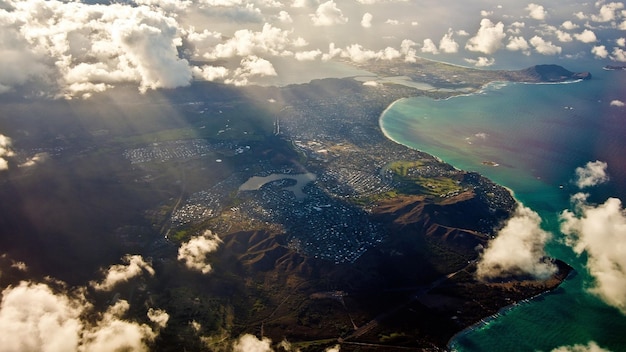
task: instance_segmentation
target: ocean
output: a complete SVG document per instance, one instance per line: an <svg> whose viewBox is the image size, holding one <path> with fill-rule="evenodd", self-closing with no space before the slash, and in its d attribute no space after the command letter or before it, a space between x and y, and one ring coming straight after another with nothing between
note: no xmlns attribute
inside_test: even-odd
<svg viewBox="0 0 626 352"><path fill-rule="evenodd" d="M613 101L626 101L626 71L605 71L599 68L592 70L592 80L563 84L527 84L494 82L478 93L438 100L422 97L403 99L394 103L381 115L380 126L387 137L397 142L436 156L460 169L478 172L511 189L518 200L538 213L542 219L542 227L554 235L546 248L549 255L564 260L577 271L555 291L508 309L487 323L462 333L452 341L451 348L456 351L550 351L561 346L586 345L593 341L603 348L613 351L626 351L626 316L590 293L588 289L593 281L586 268L587 258L585 254L578 256L563 242L564 235L560 233L558 215L563 211L572 207L570 197L580 191L573 182L576 168L596 159L607 163L610 180L606 184L584 189L591 202L602 203L611 196L626 202L626 108Z"/></svg>

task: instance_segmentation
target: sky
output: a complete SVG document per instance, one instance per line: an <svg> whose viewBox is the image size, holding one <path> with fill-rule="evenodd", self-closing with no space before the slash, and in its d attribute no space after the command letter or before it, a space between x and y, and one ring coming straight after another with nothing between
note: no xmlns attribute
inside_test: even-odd
<svg viewBox="0 0 626 352"><path fill-rule="evenodd" d="M194 80L217 81L235 85L262 83L264 79L285 76L285 80L276 79L270 82L289 83L289 72L313 70L329 60L338 59L360 62L395 59L411 61L417 56L470 66L520 68L541 62L557 62L570 59L597 59L601 64L626 62L626 9L623 2L598 1L585 3L570 1L543 3L508 1L468 1L453 3L434 1L374 0L177 0L87 1L1 0L0 9L0 94L18 91L37 96L56 98L86 98L95 93L123 83L135 83L140 91L187 86Z"/></svg>
<svg viewBox="0 0 626 352"><path fill-rule="evenodd" d="M417 56L479 68L521 68L540 63L587 63L626 65L626 8L623 2L600 1L594 2L565 1L539 2L500 1L306 0L176 0L88 1L0 0L0 94L49 99L85 99L119 85L134 85L139 92L188 86L195 81L211 81L234 85L293 83L299 79L352 74L356 71L335 65L338 60L360 63L397 59L412 62ZM0 312L0 350L22 350L110 350L121 346L143 351L167 324L169 314L155 306L145 309L150 325L123 320L129 302L118 300L105 311L97 311L89 302L89 290L111 292L117 285L137 277L155 275L151 263L139 255L127 255L105 269L84 287L69 288L51 278L49 282L25 282L3 289ZM586 189L608 181L607 164L597 161L581 166L575 175L580 192L572 196L572 209L561 212L561 230L575 252L588 258L587 268L595 279L589 291L626 315L626 248L609 244L622 242L626 235L626 214L619 199L610 198L603 204L588 204ZM545 277L555 269L543 261L545 243L552 237L540 228L541 219L530 209L521 206L481 256L480 275L488 278L521 270ZM188 268L210 276L213 269L207 257L221 245L217 235L208 231L181 244L177 259ZM233 350L268 351L270 342L245 334L233 344ZM11 137L0 131L0 172L9 166L7 160L14 156ZM14 262L3 256L0 261L8 261L12 270L28 270L28 263ZM586 346L564 346L562 350L600 350L592 341ZM46 156L37 155L25 163L35 163ZM621 108L625 104L618 99L610 104ZM511 254L510 248L526 249Z"/></svg>

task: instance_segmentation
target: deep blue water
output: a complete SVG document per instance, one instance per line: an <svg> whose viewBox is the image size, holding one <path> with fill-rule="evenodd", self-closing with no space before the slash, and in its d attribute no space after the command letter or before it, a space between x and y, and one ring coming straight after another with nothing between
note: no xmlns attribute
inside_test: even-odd
<svg viewBox="0 0 626 352"><path fill-rule="evenodd" d="M626 350L626 317L620 311L605 304L586 290L591 280L585 268L586 258L577 256L562 242L557 215L570 207L570 196L579 191L573 183L575 169L591 161L600 160L608 163L609 183L585 191L591 194L590 200L601 203L609 197L626 198L626 107L610 106L613 100L626 101L626 71L604 71L599 68L593 72L593 80L566 84L492 84L480 93L441 100L420 97L401 100L392 105L381 117L381 127L388 137L402 144L430 153L461 169L476 171L513 190L517 199L541 215L544 228L552 232L554 238L546 248L550 255L566 261L578 271L555 292L508 310L484 326L462 334L451 344L455 351L532 351L536 350L549 351L560 346L597 342L602 347L615 351ZM495 162L498 166L487 165L483 162Z"/></svg>

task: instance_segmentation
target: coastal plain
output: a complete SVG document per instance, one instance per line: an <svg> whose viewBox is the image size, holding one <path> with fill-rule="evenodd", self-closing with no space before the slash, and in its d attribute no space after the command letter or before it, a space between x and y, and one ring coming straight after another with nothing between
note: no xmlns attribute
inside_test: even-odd
<svg viewBox="0 0 626 352"><path fill-rule="evenodd" d="M150 258L156 275L125 282L114 293L130 303L129 320L145 321L145 306L157 306L170 313L170 321L153 343L160 351L201 350L227 351L235 338L245 333L270 338L277 346L283 340L302 351L317 351L339 344L344 351L444 350L453 335L510 305L557 288L570 272L568 265L555 259L559 272L545 281L520 276L485 282L474 278L478 256L517 206L509 191L476 173L459 170L427 154L389 141L379 129L378 117L394 100L421 95L439 98L474 92L492 81L557 82L590 78L590 74L570 72L556 65L541 65L518 71L485 71L422 60L415 62L378 62L361 68L373 73L372 79L326 79L282 87L236 87L200 82L175 91L150 91L142 94L123 86L85 100L45 102L8 101L0 107L8 134L24 136L14 147L23 161L40 154L47 160L34 172L26 167L14 167L0 175L0 197L14 201L0 205L4 217L0 224L2 246L14 257L29 262L34 278L53 277L75 286L84 285L99 269L131 252ZM208 257L212 269L208 274L189 271L176 259L179 244L208 231L220 237L220 247ZM3 287L20 282L27 273L10 272L0 277ZM93 291L95 305L106 306L112 297ZM399 81L388 77L406 77Z"/></svg>

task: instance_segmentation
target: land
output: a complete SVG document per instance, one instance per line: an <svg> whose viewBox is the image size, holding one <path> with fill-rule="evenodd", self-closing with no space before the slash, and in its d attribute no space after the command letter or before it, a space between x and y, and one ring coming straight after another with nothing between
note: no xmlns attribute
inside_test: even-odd
<svg viewBox="0 0 626 352"><path fill-rule="evenodd" d="M559 273L546 281L514 276L491 282L478 281L474 274L480 247L484 247L515 209L516 202L507 190L476 173L459 170L429 155L387 140L378 127L378 117L391 103L401 98L419 95L442 97L480 88L496 79L530 82L580 79L557 67L538 67L520 71L481 71L426 61L417 63L377 62L367 68L379 76L403 75L429 84L434 90L395 84L364 85L355 79L328 79L284 87L235 87L199 82L187 88L138 94L131 87L121 87L84 101L7 101L1 106L6 135L22 136L14 146L17 161L0 177L0 198L13 200L1 204L0 244L14 259L29 260L31 277L51 276L74 286L84 285L103 267L127 253L138 253L151 260L157 274L120 285L115 292L131 303L130 319L145 321L145 307L159 307L170 313L170 321L155 343L159 350L228 350L233 339L245 333L268 337L277 344L284 339L303 351L317 351L340 343L342 351L443 350L454 334L510 305L557 288L572 269L558 260ZM184 241L207 230L217 233L223 244L209 257L213 270L208 276L187 270L176 258L177 247ZM296 180L286 176L265 183L257 190L239 189L251 177L315 174L295 193ZM45 155L47 160L34 168L17 166L34 155ZM20 279L19 273L0 276L3 287ZM93 292L98 304L105 305L112 297Z"/></svg>

